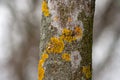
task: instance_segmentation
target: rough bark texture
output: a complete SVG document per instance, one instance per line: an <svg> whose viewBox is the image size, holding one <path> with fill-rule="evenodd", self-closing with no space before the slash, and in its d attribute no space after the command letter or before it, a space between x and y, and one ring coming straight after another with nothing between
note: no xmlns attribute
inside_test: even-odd
<svg viewBox="0 0 120 80"><path fill-rule="evenodd" d="M43 54L47 54L47 56L43 61L43 63L39 62L39 67L38 65L39 70L38 75L39 73L39 80L92 80L91 76L92 74L91 67L92 69L92 37L93 21L94 9L94 5L95 1L93 0L47 0L41 1L42 8L43 10L44 5L42 4L44 4L43 1L46 3L48 10L49 10L48 15L45 15L45 10L42 11L41 16L41 20L40 25L41 23L40 29L40 61L44 58L42 57L41 57ZM58 39L58 43L54 44L54 38L56 38ZM60 48L64 48L60 50L62 51L56 50L54 52L54 49L58 49ZM63 57L63 54L67 54L67 56ZM62 43L62 41L64 46L65 47L61 47ZM39 71L42 69L44 69L43 71ZM61 43L59 46L60 41ZM53 39L53 43L52 41Z"/></svg>

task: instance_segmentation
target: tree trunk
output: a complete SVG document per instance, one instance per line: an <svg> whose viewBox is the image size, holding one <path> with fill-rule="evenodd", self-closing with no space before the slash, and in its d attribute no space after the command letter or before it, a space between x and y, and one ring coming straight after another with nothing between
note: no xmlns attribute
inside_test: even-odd
<svg viewBox="0 0 120 80"><path fill-rule="evenodd" d="M42 0L41 3L41 10L42 8L41 20L40 25L41 23L40 30L40 58L38 68L38 80L92 80L91 76L92 74L92 33L93 25L94 7L95 1L93 0Z"/></svg>

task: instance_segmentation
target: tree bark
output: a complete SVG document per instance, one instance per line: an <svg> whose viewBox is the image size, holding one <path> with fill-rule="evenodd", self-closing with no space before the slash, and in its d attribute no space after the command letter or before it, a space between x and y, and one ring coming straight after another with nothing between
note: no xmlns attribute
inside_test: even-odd
<svg viewBox="0 0 120 80"><path fill-rule="evenodd" d="M40 58L38 66L38 79L41 80L92 80L92 76L91 78L92 72L92 36L93 24L94 8L95 0L43 0L42 2L41 0L41 5L42 13L41 11L40 34L40 48L39 46L40 52Z"/></svg>

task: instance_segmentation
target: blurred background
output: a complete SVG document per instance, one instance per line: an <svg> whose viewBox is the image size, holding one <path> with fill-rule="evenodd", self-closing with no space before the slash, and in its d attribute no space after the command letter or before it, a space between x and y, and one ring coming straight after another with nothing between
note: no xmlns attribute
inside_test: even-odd
<svg viewBox="0 0 120 80"><path fill-rule="evenodd" d="M93 80L120 80L120 0L96 0L96 5L94 21L94 26L93 31L94 29L93 36Z"/></svg>
<svg viewBox="0 0 120 80"><path fill-rule="evenodd" d="M39 0L0 0L0 80L37 80L37 68L39 56L39 29L40 13L41 15L40 9L40 5L38 1ZM96 5L94 21L93 36L93 80L120 80L120 0L96 0Z"/></svg>

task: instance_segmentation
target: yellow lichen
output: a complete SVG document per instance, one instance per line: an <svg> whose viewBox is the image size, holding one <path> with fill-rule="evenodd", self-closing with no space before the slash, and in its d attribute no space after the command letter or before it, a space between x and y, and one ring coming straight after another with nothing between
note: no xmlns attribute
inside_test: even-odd
<svg viewBox="0 0 120 80"><path fill-rule="evenodd" d="M87 79L89 79L91 77L91 73L90 66L83 66L82 72L84 73Z"/></svg>
<svg viewBox="0 0 120 80"><path fill-rule="evenodd" d="M43 67L38 67L38 80L43 80L45 71Z"/></svg>
<svg viewBox="0 0 120 80"><path fill-rule="evenodd" d="M44 0L43 0L42 5L42 11L44 15L45 16L49 16L50 14L48 7L48 5L46 1Z"/></svg>
<svg viewBox="0 0 120 80"><path fill-rule="evenodd" d="M82 28L81 28L77 26L76 26L73 32L74 32L75 36L76 39L81 38L83 33Z"/></svg>
<svg viewBox="0 0 120 80"><path fill-rule="evenodd" d="M76 40L73 35L73 34L72 30L71 30L64 28L62 31L62 35L60 36L60 40L61 39L67 42L73 42L71 41Z"/></svg>
<svg viewBox="0 0 120 80"><path fill-rule="evenodd" d="M44 77L45 69L44 71L43 65L45 61L48 57L48 54L44 53L43 54L39 62L38 67L38 80L42 80Z"/></svg>
<svg viewBox="0 0 120 80"><path fill-rule="evenodd" d="M44 53L41 58L42 60L46 60L48 58L48 54L46 53Z"/></svg>
<svg viewBox="0 0 120 80"><path fill-rule="evenodd" d="M63 51L64 47L64 42L58 38L56 37L52 37L50 40L50 42L47 47L46 51L49 53L61 53Z"/></svg>
<svg viewBox="0 0 120 80"><path fill-rule="evenodd" d="M71 60L70 55L71 54L65 53L62 54L62 59L66 61L70 61Z"/></svg>
<svg viewBox="0 0 120 80"><path fill-rule="evenodd" d="M43 66L44 62L45 61L41 59L39 62L39 66Z"/></svg>
<svg viewBox="0 0 120 80"><path fill-rule="evenodd" d="M61 39L67 42L71 42L80 38L81 38L83 33L81 28L77 26L78 27L75 27L73 31L66 28L65 27L62 31L62 35L60 36L60 40Z"/></svg>

